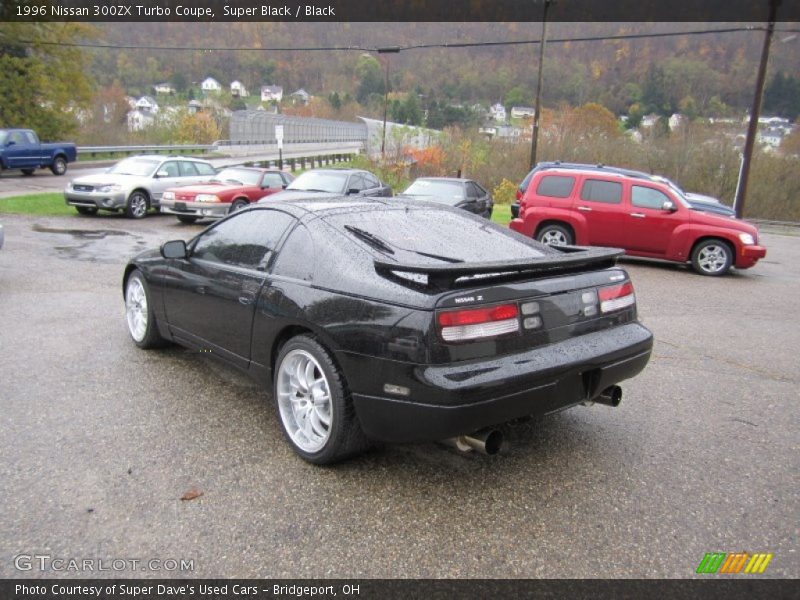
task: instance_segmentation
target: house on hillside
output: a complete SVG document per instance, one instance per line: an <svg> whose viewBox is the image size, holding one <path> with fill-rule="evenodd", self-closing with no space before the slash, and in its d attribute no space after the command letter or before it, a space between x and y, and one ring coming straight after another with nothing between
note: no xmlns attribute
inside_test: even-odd
<svg viewBox="0 0 800 600"><path fill-rule="evenodd" d="M267 102L274 101L280 103L283 97L283 88L279 86L266 85L261 87L261 102Z"/></svg>
<svg viewBox="0 0 800 600"><path fill-rule="evenodd" d="M150 96L143 96L137 100L135 104L135 109L140 111L145 114L154 115L159 112L159 106L155 99Z"/></svg>
<svg viewBox="0 0 800 600"><path fill-rule="evenodd" d="M202 91L205 93L219 92L222 88L221 84L217 80L212 77L208 77L202 81L200 86Z"/></svg>
<svg viewBox="0 0 800 600"><path fill-rule="evenodd" d="M202 103L197 100L192 100L188 102L187 109L190 114L196 114L202 111L203 107Z"/></svg>
<svg viewBox="0 0 800 600"><path fill-rule="evenodd" d="M300 104L307 105L311 97L309 93L302 88L301 88L290 94L290 97L295 105Z"/></svg>
<svg viewBox="0 0 800 600"><path fill-rule="evenodd" d="M166 82L164 83L154 84L153 88L156 94L174 94L176 90L172 84Z"/></svg>
<svg viewBox="0 0 800 600"><path fill-rule="evenodd" d="M514 106L511 110L511 117L519 119L522 118L533 118L535 114L535 109L532 107L518 106Z"/></svg>
<svg viewBox="0 0 800 600"><path fill-rule="evenodd" d="M490 113L494 120L498 122L506 122L506 111L504 106L500 103L496 103L490 107Z"/></svg>
<svg viewBox="0 0 800 600"><path fill-rule="evenodd" d="M230 90L231 96L236 97L247 97L249 94L247 90L243 84L239 80L234 80L230 85Z"/></svg>

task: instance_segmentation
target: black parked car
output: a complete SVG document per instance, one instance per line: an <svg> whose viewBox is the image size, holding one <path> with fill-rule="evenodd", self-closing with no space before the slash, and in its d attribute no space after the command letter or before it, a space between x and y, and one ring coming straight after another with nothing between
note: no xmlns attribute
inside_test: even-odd
<svg viewBox="0 0 800 600"><path fill-rule="evenodd" d="M321 168L307 171L300 175L282 191L263 198L259 201L271 203L276 200L291 200L327 196L333 197L346 196L367 196L392 197L392 190L387 184L383 183L373 174L368 171L355 169L333 168Z"/></svg>
<svg viewBox="0 0 800 600"><path fill-rule="evenodd" d="M280 423L295 452L308 461L321 464L339 460L366 448L373 439L393 442L452 438L527 415L544 413L587 401L617 405L621 396L617 383L641 371L649 359L653 335L637 321L633 287L625 271L614 265L621 252L613 249L551 248L459 210L428 203L343 198L260 204L241 210L214 224L188 242L172 241L134 258L124 270L123 285L128 327L135 343L144 349L170 341L205 351L245 371L272 391Z"/></svg>
<svg viewBox="0 0 800 600"><path fill-rule="evenodd" d="M426 177L417 179L400 195L407 197L435 202L462 209L489 219L491 218L494 203L492 197L487 190L473 180L458 178Z"/></svg>
<svg viewBox="0 0 800 600"><path fill-rule="evenodd" d="M692 209L700 211L707 212L727 217L736 218L735 210L731 207L722 203L714 197L691 193L685 193L684 196Z"/></svg>

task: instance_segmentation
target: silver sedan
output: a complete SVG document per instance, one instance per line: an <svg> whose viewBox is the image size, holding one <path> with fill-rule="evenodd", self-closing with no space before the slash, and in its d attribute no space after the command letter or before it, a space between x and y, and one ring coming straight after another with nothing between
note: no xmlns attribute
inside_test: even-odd
<svg viewBox="0 0 800 600"><path fill-rule="evenodd" d="M208 162L192 158L146 155L124 159L104 173L80 177L71 181L64 190L65 202L75 207L80 214L89 215L97 214L98 210L123 211L129 218L140 218L145 217L149 208L158 208L162 194L167 188L204 183L212 179L216 173L214 167Z"/></svg>

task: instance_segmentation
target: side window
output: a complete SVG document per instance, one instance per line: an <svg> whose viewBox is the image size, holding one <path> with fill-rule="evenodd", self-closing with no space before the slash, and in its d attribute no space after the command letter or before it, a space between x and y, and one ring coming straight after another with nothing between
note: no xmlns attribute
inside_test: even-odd
<svg viewBox="0 0 800 600"><path fill-rule="evenodd" d="M366 187L362 175L358 174L355 174L350 177L348 185L347 191L354 189L359 191L363 191Z"/></svg>
<svg viewBox="0 0 800 600"><path fill-rule="evenodd" d="M315 254L314 250L313 239L305 226L301 225L295 228L284 245L275 263L273 274L288 277L309 281L313 280Z"/></svg>
<svg viewBox="0 0 800 600"><path fill-rule="evenodd" d="M632 190L631 201L633 206L644 208L661 210L664 202L671 201L669 197L661 192L652 188L633 185Z"/></svg>
<svg viewBox="0 0 800 600"><path fill-rule="evenodd" d="M179 177L180 175L178 164L176 161L169 161L164 163L159 167L158 172L166 172L166 177Z"/></svg>
<svg viewBox="0 0 800 600"><path fill-rule="evenodd" d="M376 177L369 173L363 175L367 188L370 189L376 188L380 186L380 184Z"/></svg>
<svg viewBox="0 0 800 600"><path fill-rule="evenodd" d="M189 161L181 161L179 163L181 176L185 177L192 176L198 176L199 174L195 165L195 164Z"/></svg>
<svg viewBox="0 0 800 600"><path fill-rule="evenodd" d="M25 143L33 145L37 144L37 140L36 137L33 132L29 131L25 131L24 134L25 139Z"/></svg>
<svg viewBox="0 0 800 600"><path fill-rule="evenodd" d="M193 247L192 258L200 259L218 263L254 269L265 268L271 253L289 226L295 221L294 217L282 212L268 209L247 211L226 220L203 233Z"/></svg>
<svg viewBox="0 0 800 600"><path fill-rule="evenodd" d="M467 187L468 192L467 194L469 198L480 198L484 196L485 192L478 186L472 182L468 182Z"/></svg>
<svg viewBox="0 0 800 600"><path fill-rule="evenodd" d="M197 170L200 175L205 176L212 176L216 174L216 170L208 163L195 162L193 163Z"/></svg>
<svg viewBox="0 0 800 600"><path fill-rule="evenodd" d="M13 142L18 145L23 144L27 144L25 137L20 131L13 131L9 137L9 141Z"/></svg>
<svg viewBox="0 0 800 600"><path fill-rule="evenodd" d="M568 198L572 191L575 181L575 177L570 176L548 175L543 177L539 182L536 190L536 194L542 196L558 198Z"/></svg>
<svg viewBox="0 0 800 600"><path fill-rule="evenodd" d="M622 193L622 184L618 182L613 182L600 180L588 179L584 183L581 192L580 199L587 201L600 202L604 203L617 204L621 203Z"/></svg>
<svg viewBox="0 0 800 600"><path fill-rule="evenodd" d="M281 173L281 176L283 180L284 184L288 185L289 184L294 180L294 177L289 175L286 173Z"/></svg>
<svg viewBox="0 0 800 600"><path fill-rule="evenodd" d="M262 180L262 188L282 188L283 184L283 180L280 174L276 173L265 173Z"/></svg>

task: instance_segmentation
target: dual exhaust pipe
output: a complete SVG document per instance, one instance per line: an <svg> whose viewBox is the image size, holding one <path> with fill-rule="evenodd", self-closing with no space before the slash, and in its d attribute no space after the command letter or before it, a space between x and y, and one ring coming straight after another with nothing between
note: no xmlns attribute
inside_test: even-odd
<svg viewBox="0 0 800 600"><path fill-rule="evenodd" d="M487 428L468 435L463 435L445 439L441 443L455 448L462 452L476 451L485 455L495 455L503 449L504 437L501 431L491 428ZM622 398L622 388L616 384L602 391L599 395L583 404L589 406L595 403L615 407L620 405Z"/></svg>

